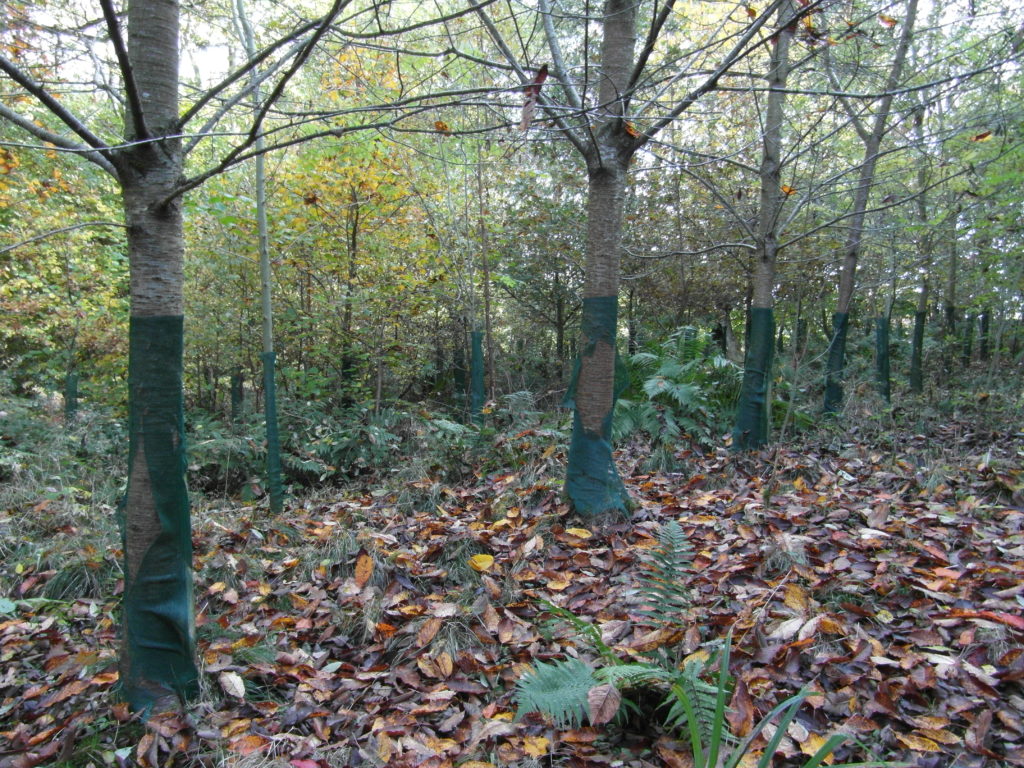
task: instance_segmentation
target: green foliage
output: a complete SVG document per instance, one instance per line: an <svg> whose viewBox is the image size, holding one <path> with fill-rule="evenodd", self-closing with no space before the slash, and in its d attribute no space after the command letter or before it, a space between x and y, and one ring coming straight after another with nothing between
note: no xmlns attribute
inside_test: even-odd
<svg viewBox="0 0 1024 768"><path fill-rule="evenodd" d="M729 428L742 380L742 370L728 359L711 353L712 341L693 328L684 327L671 334L667 340L629 358L630 386L618 403L613 424L614 438L619 440L635 434L645 434L654 447L673 450L683 441L705 448L714 446L718 436Z"/></svg>
<svg viewBox="0 0 1024 768"><path fill-rule="evenodd" d="M566 609L545 602L546 613L571 626L579 640L596 652L603 664L595 670L576 657L537 665L516 683L515 698L519 714L536 711L550 717L557 728L574 728L591 715L589 693L599 685L612 685L627 695L633 689L655 689L662 694L665 726L688 737L695 768L736 768L768 724L778 718L776 728L757 762L757 768L769 768L785 732L808 693L804 690L788 698L772 710L741 740L729 731L726 706L732 695L734 680L729 671L731 635L725 638L718 649L690 655L680 666L672 662L665 653L646 662L623 662L603 640L598 629ZM689 603L684 581L692 552L678 523L670 520L659 532L659 548L650 555L647 574L643 575L638 593L660 609L640 611L660 623L682 625ZM819 768L845 738L838 734L829 738L822 747L803 764L803 768ZM836 767L895 765L890 763L867 762Z"/></svg>
<svg viewBox="0 0 1024 768"><path fill-rule="evenodd" d="M692 561L693 552L679 523L673 520L662 526L659 532L659 546L648 555L647 571L641 579L638 596L647 607L638 612L657 624L673 626L680 623L691 603L689 592L685 585Z"/></svg>
<svg viewBox="0 0 1024 768"><path fill-rule="evenodd" d="M81 410L73 424L65 426L61 419L62 405L55 396L19 397L11 393L9 379L0 376L0 507L12 508L45 500L51 506L58 506L73 514L85 514L97 504L114 504L120 488L121 476L115 468L123 462L124 428L120 420L103 410L89 408Z"/></svg>
<svg viewBox="0 0 1024 768"><path fill-rule="evenodd" d="M558 729L577 728L588 715L588 691L600 684L590 667L578 659L568 659L549 664L539 662L516 683L515 698L520 714L534 711L541 712L551 718Z"/></svg>

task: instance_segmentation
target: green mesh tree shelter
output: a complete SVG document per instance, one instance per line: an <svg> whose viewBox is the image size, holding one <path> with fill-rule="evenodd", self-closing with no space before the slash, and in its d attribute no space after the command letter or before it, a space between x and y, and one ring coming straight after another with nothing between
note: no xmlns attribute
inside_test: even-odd
<svg viewBox="0 0 1024 768"><path fill-rule="evenodd" d="M135 711L147 711L168 697L189 698L198 694L198 673L194 662L195 644L190 511L185 480L186 455L183 420L182 376L183 318L179 317L130 317L129 342L129 416L130 436L127 492L119 514L126 556L123 604L125 633L119 680L124 696ZM151 509L150 517L135 515L132 532L127 530L124 511L130 499L133 509ZM128 540L149 543L140 549L128 546Z"/></svg>
<svg viewBox="0 0 1024 768"><path fill-rule="evenodd" d="M264 375L267 453L266 468L270 510L273 515L280 515L283 509L284 497L279 431L277 416L275 372L276 356L273 351L261 354Z"/></svg>
<svg viewBox="0 0 1024 768"><path fill-rule="evenodd" d="M616 353L614 392L611 407L596 431L585 427L575 402L576 388L583 357L594 355L598 344L603 343L615 348L617 315L617 298L613 296L583 298L582 323L583 350L578 358L564 405L574 409L574 420L566 473L565 494L576 513L585 516L595 516L617 511L626 511L629 507L629 498L614 462L611 440L614 403L618 396L628 384L628 373Z"/></svg>
<svg viewBox="0 0 1024 768"><path fill-rule="evenodd" d="M849 313L834 313L832 335L828 351L823 409L826 414L836 413L842 405L843 395L842 381L845 363L845 352L849 321Z"/></svg>
<svg viewBox="0 0 1024 768"><path fill-rule="evenodd" d="M732 450L737 451L757 449L767 444L770 430L770 386L775 336L773 308L751 307L749 320L750 334L744 369L744 375L733 433Z"/></svg>
<svg viewBox="0 0 1024 768"><path fill-rule="evenodd" d="M912 341L910 376L910 388L913 393L920 394L923 390L923 369L922 362L924 337L927 312L916 312L914 318L914 325Z"/></svg>
<svg viewBox="0 0 1024 768"><path fill-rule="evenodd" d="M70 371L65 375L64 390L64 417L66 426L71 424L76 420L78 409L78 396L79 374L74 371Z"/></svg>
<svg viewBox="0 0 1024 768"><path fill-rule="evenodd" d="M471 331L471 376L470 411L472 421L478 425L483 425L484 421L483 409L485 401L485 387L483 341L483 331Z"/></svg>
<svg viewBox="0 0 1024 768"><path fill-rule="evenodd" d="M876 384L879 393L887 403L891 403L890 354L889 343L890 335L890 327L888 315L875 317L876 377Z"/></svg>
<svg viewBox="0 0 1024 768"><path fill-rule="evenodd" d="M231 375L230 386L231 418L233 422L239 420L242 416L244 404L244 376L240 367Z"/></svg>

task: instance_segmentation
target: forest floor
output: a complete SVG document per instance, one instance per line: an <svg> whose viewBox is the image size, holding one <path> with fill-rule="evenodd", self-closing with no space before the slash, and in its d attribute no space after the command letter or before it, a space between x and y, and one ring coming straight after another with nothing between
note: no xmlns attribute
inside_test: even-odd
<svg viewBox="0 0 1024 768"><path fill-rule="evenodd" d="M143 726L116 700L117 604L117 554L113 546L82 549L83 518L49 517L46 501L29 511L49 549L35 563L8 557L0 565L0 577L13 591L0 601L0 767L176 764L317 767L357 765L431 766L690 766L687 736L665 725L656 690L634 692L639 715L558 731L538 713L515 715L514 684L533 662L574 656L596 664L594 644L565 621L549 622L544 600L592 624L622 661L658 659L669 665L709 658L708 649L732 632L730 729L741 736L777 704L806 685L811 692L780 742L772 766L799 766L837 729L850 736L836 752L836 762L882 758L924 768L1024 767L1024 433L978 431L951 423L927 435L890 435L883 448L838 437L754 456L682 455L679 473L646 472L634 452L623 451L619 463L637 507L629 521L588 521L572 517L558 499L563 457L549 450L527 471L490 474L452 488L426 478L411 487L312 497L274 521L259 507L222 503L196 510L194 542L202 696L183 713L158 715ZM694 550L684 585L690 607L660 623L641 611L638 594L664 523L677 520ZM743 765L754 765L768 727ZM529 430L511 438L528 444Z"/></svg>

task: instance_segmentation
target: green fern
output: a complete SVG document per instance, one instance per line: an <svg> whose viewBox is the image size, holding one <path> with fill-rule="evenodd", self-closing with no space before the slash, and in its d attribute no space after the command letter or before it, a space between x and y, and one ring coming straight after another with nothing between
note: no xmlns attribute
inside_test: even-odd
<svg viewBox="0 0 1024 768"><path fill-rule="evenodd" d="M549 663L537 663L533 669L522 676L516 684L515 699L519 715L531 712L539 712L551 718L556 728L563 729L579 727L588 712L588 692L599 683L590 667L578 659L568 659Z"/></svg>
<svg viewBox="0 0 1024 768"><path fill-rule="evenodd" d="M647 606L638 612L649 618L657 625L680 626L685 623L687 612L691 604L689 592L685 585L693 558L693 552L679 523L673 520L663 525L659 531L659 546L649 555L648 570L643 576L637 593L641 603Z"/></svg>
<svg viewBox="0 0 1024 768"><path fill-rule="evenodd" d="M723 702L730 697L733 680L727 669L728 657L727 652L722 654L722 666L716 686L705 681L700 677L706 666L705 662L698 658L689 660L671 682L671 689L667 701L669 709L665 723L672 728L680 730L686 729L699 735L700 744L712 743L717 728L720 739L727 738L727 733L720 725L716 726L719 699Z"/></svg>

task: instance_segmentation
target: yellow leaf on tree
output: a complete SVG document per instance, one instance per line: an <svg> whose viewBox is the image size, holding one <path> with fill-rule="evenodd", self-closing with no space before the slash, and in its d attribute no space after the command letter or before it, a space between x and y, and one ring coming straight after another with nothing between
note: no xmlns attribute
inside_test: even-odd
<svg viewBox="0 0 1024 768"><path fill-rule="evenodd" d="M781 190L785 196L790 196L796 193L797 189L788 185L781 185Z"/></svg>
<svg viewBox="0 0 1024 768"><path fill-rule="evenodd" d="M488 554L478 554L469 558L469 566L478 572L482 572L486 571L492 567L494 563L494 557Z"/></svg>
<svg viewBox="0 0 1024 768"><path fill-rule="evenodd" d="M879 22L886 28L893 28L898 22L894 17L884 14L879 14L878 17Z"/></svg>

